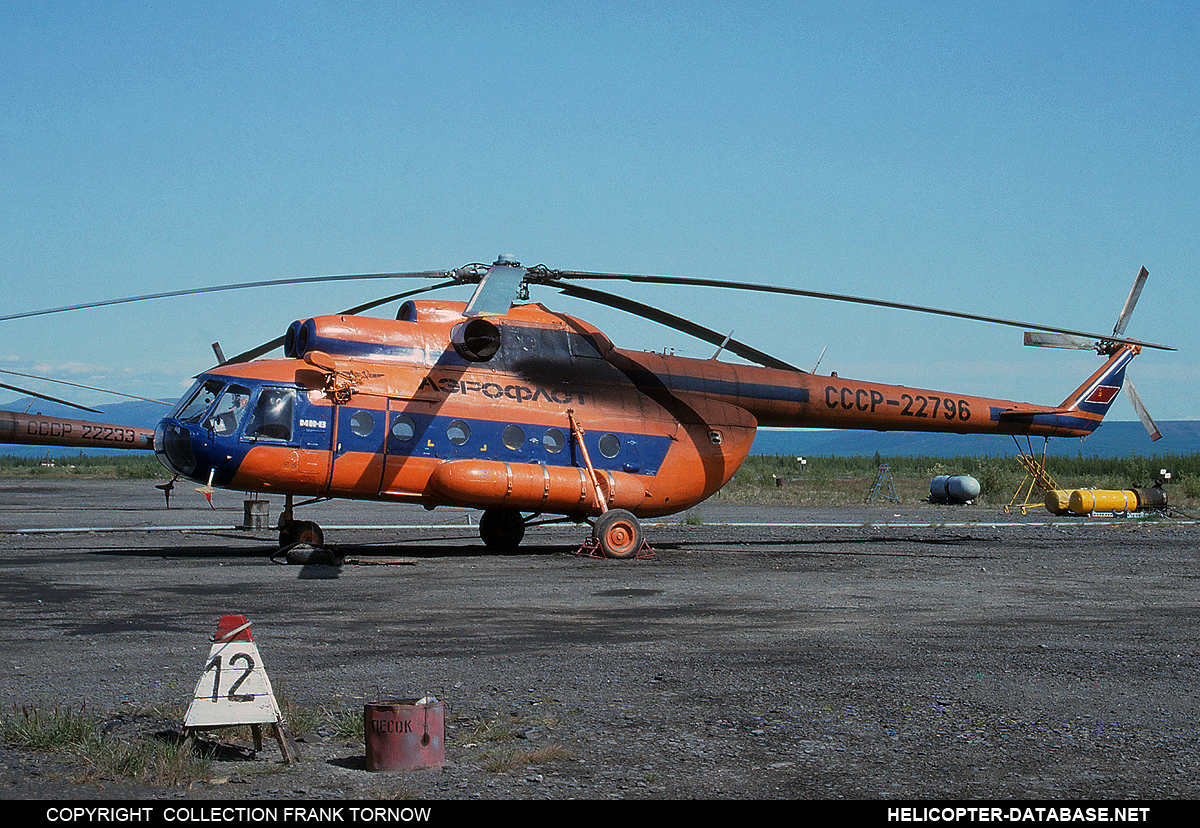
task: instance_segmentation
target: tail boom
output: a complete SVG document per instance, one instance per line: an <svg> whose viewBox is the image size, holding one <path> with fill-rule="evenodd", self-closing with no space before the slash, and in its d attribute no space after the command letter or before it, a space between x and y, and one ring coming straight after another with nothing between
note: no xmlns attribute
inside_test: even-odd
<svg viewBox="0 0 1200 828"><path fill-rule="evenodd" d="M784 370L645 354L637 354L638 367L669 389L713 398L746 410L761 427L795 427L963 433L1026 434L1038 436L1077 437L1090 435L1099 425L1123 386L1125 367L1140 351L1139 345L1121 345L1107 362L1058 406L1038 405L1007 400L920 389Z"/></svg>
<svg viewBox="0 0 1200 828"><path fill-rule="evenodd" d="M1130 361L1141 352L1138 345L1123 345L1116 350L1108 361L1071 394L1057 408L1049 410L1026 410L1019 408L1002 411L999 418L1025 422L1035 427L1066 429L1073 433L1068 436L1085 436L1092 433L1099 426L1122 389L1125 379L1125 371Z"/></svg>

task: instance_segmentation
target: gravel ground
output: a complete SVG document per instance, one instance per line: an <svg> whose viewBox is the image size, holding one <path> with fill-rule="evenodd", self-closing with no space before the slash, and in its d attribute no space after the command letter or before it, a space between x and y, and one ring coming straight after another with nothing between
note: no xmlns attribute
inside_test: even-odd
<svg viewBox="0 0 1200 828"><path fill-rule="evenodd" d="M9 798L277 799L518 798L1192 799L1199 795L1197 580L1200 526L1182 520L1066 520L1043 513L1007 516L993 508L910 505L821 510L766 510L715 503L648 527L653 557L622 563L575 555L587 529L571 525L531 529L519 554L484 555L469 512L337 502L305 509L346 562L340 567L273 564L272 533L241 530L241 496L218 492L215 512L181 486L170 510L147 482L0 481L0 589L6 617L2 704L81 705L103 712L114 735L170 732L200 676L219 616L245 614L277 695L304 707L360 710L364 701L434 692L447 703L446 764L437 769L382 774L366 771L362 737L297 732L302 761L288 768L271 741L255 759L240 750L213 764L213 779L183 788L140 786L113 779L87 780L82 767L51 755L3 747L0 795Z"/></svg>

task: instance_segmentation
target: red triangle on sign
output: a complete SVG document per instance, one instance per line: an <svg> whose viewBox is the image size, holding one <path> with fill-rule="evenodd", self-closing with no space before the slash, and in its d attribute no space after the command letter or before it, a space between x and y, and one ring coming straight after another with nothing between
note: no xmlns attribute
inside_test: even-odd
<svg viewBox="0 0 1200 828"><path fill-rule="evenodd" d="M253 640L249 627L250 623L244 615L226 615L221 618L218 623L217 631L212 640L220 642L241 641L248 642Z"/></svg>

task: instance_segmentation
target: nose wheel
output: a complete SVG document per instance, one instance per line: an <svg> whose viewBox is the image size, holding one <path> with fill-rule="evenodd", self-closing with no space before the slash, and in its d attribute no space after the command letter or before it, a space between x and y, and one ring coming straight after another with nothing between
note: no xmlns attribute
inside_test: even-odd
<svg viewBox="0 0 1200 828"><path fill-rule="evenodd" d="M324 547L323 531L317 523L310 521L291 521L285 524L281 522L279 538L279 544L281 549L300 543L307 544L316 547Z"/></svg>

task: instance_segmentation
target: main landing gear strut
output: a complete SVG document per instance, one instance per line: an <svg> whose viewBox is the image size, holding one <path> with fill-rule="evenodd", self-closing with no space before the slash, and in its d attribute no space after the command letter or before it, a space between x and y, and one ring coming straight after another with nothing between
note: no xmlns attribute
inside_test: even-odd
<svg viewBox="0 0 1200 828"><path fill-rule="evenodd" d="M639 521L632 513L624 509L610 508L602 483L602 479L595 471L585 444L583 428L576 419L572 409L568 409L567 414L572 434L595 488L594 494L600 513L592 525L591 548L600 550L605 557L620 559L633 558L641 552L644 543Z"/></svg>

